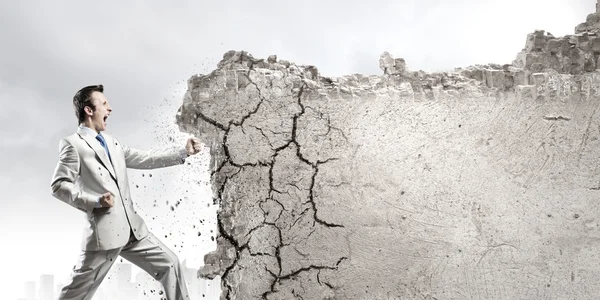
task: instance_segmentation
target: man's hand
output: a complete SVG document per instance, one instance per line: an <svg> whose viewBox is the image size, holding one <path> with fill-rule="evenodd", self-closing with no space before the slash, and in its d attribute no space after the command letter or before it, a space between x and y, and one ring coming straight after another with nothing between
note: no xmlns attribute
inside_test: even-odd
<svg viewBox="0 0 600 300"><path fill-rule="evenodd" d="M113 195L109 192L103 194L100 199L100 203L102 207L113 207L114 203L114 199Z"/></svg>
<svg viewBox="0 0 600 300"><path fill-rule="evenodd" d="M185 147L188 155L190 155L188 156L194 155L200 152L204 146L204 144L200 142L200 140L194 137L190 137L187 142Z"/></svg>

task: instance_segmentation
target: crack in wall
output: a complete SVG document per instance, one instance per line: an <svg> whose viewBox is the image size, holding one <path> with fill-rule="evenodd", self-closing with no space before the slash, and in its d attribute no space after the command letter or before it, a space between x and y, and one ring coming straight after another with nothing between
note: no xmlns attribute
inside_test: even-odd
<svg viewBox="0 0 600 300"><path fill-rule="evenodd" d="M230 184L230 180L240 173L243 168L252 167L269 167L269 196L266 200L275 201L281 208L276 218L271 222L266 221L270 212L263 207L265 201L260 201L258 205L264 214L264 223L249 230L244 238L247 242L242 244L226 229L223 220L225 216L221 212L218 221L218 233L235 248L235 257L224 269L221 276L225 292L226 299L230 299L234 293L234 287L230 284L229 275L239 262L241 251L248 250L251 256L267 256L274 257L271 253L255 252L251 250L249 237L256 231L265 226L271 226L276 229L279 236L279 242L275 247L274 256L277 260L277 274L265 267L273 278L270 291L266 291L263 295L264 299L270 294L275 292L275 287L277 283L284 281L302 272L313 270L330 269L335 267L313 265L301 268L294 272L285 275L281 275L282 265L281 248L290 244L283 242L282 230L277 224L286 208L280 201L273 197L274 193L282 194L285 193L275 188L273 181L273 168L277 162L277 155L286 149L295 147L295 154L300 161L311 167L313 171L310 180L310 186L308 190L308 200L302 204L310 204L310 207L304 209L290 227L295 226L302 216L312 209L313 227L317 223L327 227L343 227L343 225L335 224L321 220L318 216L317 206L314 201L313 190L316 176L319 170L319 166L335 159L330 159L322 161L311 162L302 155L301 146L297 139L298 119L306 112L302 100L303 91L306 85L302 83L295 96L301 112L293 114L292 123L291 138L282 146L275 148L270 162L247 163L237 163L233 161L228 144L229 134L233 126L243 127L245 122L258 112L262 104L268 100L263 96L259 85L252 80L251 72L256 72L251 66L248 71L242 74L259 93L260 101L250 112L242 117L238 122L231 120L227 126L221 124L198 111L196 117L224 131L223 138L221 144L223 148L224 158L221 164L211 173L211 177L221 174L224 168L231 167L235 172L227 171L218 189L217 197L213 200L217 203L222 203L226 186ZM259 130L273 148L271 141L261 127L250 125L252 127ZM288 184L302 190L297 184L292 182ZM347 258L343 257L335 264L336 268L342 260ZM311 236L315 229L313 229L306 238ZM287 88L294 88L288 84Z"/></svg>
<svg viewBox="0 0 600 300"><path fill-rule="evenodd" d="M293 115L292 137L288 143L276 149L273 157L273 161L270 166L269 195L272 195L273 192L281 193L282 192L275 189L273 183L273 174L272 170L279 152L287 148L293 143L296 147L296 155L301 161L311 166L315 170L311 178L311 184L309 190L309 203L312 205L314 221L322 225L329 227L344 227L341 225L333 224L320 220L317 215L317 209L313 197L313 190L315 178L318 171L318 165L326 162L318 162L314 164L310 162L302 156L299 143L296 141L297 123L298 118L304 114L305 108L301 100L305 85L302 85L297 96L299 105L301 109L300 113ZM278 263L279 274L275 274L268 270L274 279L271 285L271 290L264 293L263 295L263 299L267 299L268 295L274 293L275 285L279 282L287 279L301 272L316 269L327 268L320 266L313 266L306 268L301 268L296 272L286 275L281 275L282 266L281 265L281 255L280 253L281 247L286 246L283 242L281 230L275 223L264 223L270 225L271 225L278 229L280 242L276 249L276 256ZM285 206L281 203L272 197L270 199L275 201L282 207L282 211L285 210ZM281 216L281 211L280 213L276 220L278 220ZM295 225L299 218L291 225ZM335 265L338 266L341 260Z"/></svg>
<svg viewBox="0 0 600 300"><path fill-rule="evenodd" d="M335 264L334 266L312 265L298 269L288 274L284 275L278 274L279 275L270 274L276 278L273 282L271 286L271 290L264 293L262 296L263 299L268 300L268 296L276 292L275 289L276 284L288 280L292 279L300 274L304 272L309 272L315 270L319 272L322 270L337 270L340 263L349 257L341 257ZM325 284L331 289L335 289L331 284Z"/></svg>
<svg viewBox="0 0 600 300"><path fill-rule="evenodd" d="M600 37L584 35L560 39L535 31L513 65L490 64L441 73L409 72L403 59L394 59L387 53L380 61L384 76L349 75L337 78L322 77L314 66L298 66L269 56L268 61L256 59L245 52L227 51L215 72L191 78L187 97L179 119L181 127L211 141L211 177L214 201L222 206L218 213L217 251L205 257L204 276L221 275L224 299L355 299L401 297L431 299L464 297L464 293L495 299L510 297L545 297L562 292L566 298L586 298L582 293L567 293L564 285L551 292L544 279L557 270L521 249L534 249L539 241L553 251L570 251L569 245L545 243L551 236L582 240L595 233L588 229L583 236L575 228L596 224L583 210L572 214L574 223L557 227L556 209L571 211L586 206L587 196L597 191L598 178L590 178L600 145L600 132L589 130L600 126L588 113L598 109L599 72L592 72L589 53L600 54ZM509 242L520 247L502 247L483 256L480 250L491 240ZM567 255L552 259L576 266L578 254L571 251ZM575 200L566 194L559 189L573 186L584 187ZM547 266L530 271L535 278L512 272L535 264ZM536 296L519 283L526 281L547 291ZM558 53L558 63L569 63L554 70L557 60L548 65L544 60ZM493 289L502 284L511 284L515 289L494 293ZM558 50L566 40L579 51ZM527 233L526 239L512 232L511 227ZM461 281L448 280L460 272L466 277ZM493 278L480 281L482 268ZM472 212L472 200L481 204L481 210ZM474 213L479 215L475 227L470 220ZM503 263L517 266L508 271ZM582 27L598 29L589 22ZM534 222L542 222L544 226L529 226ZM495 217L502 214L503 224Z"/></svg>

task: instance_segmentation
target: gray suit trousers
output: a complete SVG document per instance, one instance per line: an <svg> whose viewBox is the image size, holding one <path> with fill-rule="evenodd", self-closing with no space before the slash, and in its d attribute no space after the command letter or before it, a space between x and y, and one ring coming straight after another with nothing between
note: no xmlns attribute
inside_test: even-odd
<svg viewBox="0 0 600 300"><path fill-rule="evenodd" d="M176 255L151 233L140 240L136 240L134 234L130 235L129 242L123 247L108 250L90 251L83 251L72 273L70 282L61 290L58 300L88 300L92 298L115 261L120 256L142 269L162 284L167 300L186 300L190 299L182 272L182 267Z"/></svg>

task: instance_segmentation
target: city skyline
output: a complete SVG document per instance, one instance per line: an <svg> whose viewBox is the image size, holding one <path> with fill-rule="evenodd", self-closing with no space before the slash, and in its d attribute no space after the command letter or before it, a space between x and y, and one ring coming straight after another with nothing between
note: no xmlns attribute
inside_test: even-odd
<svg viewBox="0 0 600 300"><path fill-rule="evenodd" d="M113 265L113 266L102 283L92 300L111 300L154 299L158 296L162 296L163 290L161 284L147 273L124 259L120 260ZM39 274L39 281L27 281L23 283L23 289L22 296L13 300L53 300L57 298L67 278L61 281L56 278L54 274ZM198 268L190 267L186 260L182 260L183 271L186 274L187 284L191 299L189 300L203 299L210 300L215 299L219 299L220 293L220 280L217 278L213 280L208 280L197 278L197 274Z"/></svg>

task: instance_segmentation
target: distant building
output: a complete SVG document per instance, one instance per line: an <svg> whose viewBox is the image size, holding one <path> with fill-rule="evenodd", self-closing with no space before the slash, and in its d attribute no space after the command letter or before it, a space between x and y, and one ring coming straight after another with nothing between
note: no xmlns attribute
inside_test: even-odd
<svg viewBox="0 0 600 300"><path fill-rule="evenodd" d="M132 269L133 265L128 263L120 263L115 265L111 271L114 271L112 280L108 280L107 284L105 286L106 296L111 299L118 300L126 300L135 299L135 289L134 285L132 281Z"/></svg>
<svg viewBox="0 0 600 300"><path fill-rule="evenodd" d="M96 300L111 300L106 294L105 290L102 284L101 285L98 289L94 295L93 299Z"/></svg>
<svg viewBox="0 0 600 300"><path fill-rule="evenodd" d="M206 289L204 287L201 283L200 279L197 278L197 269L187 267L187 260L182 261L182 271L185 278L191 300L202 299L201 295L206 293Z"/></svg>
<svg viewBox="0 0 600 300"><path fill-rule="evenodd" d="M216 279L211 280L203 279L204 284L204 288L206 292L203 298L199 298L202 299L220 299L221 291L220 280Z"/></svg>
<svg viewBox="0 0 600 300"><path fill-rule="evenodd" d="M55 285L54 298L52 299L57 299L60 294L62 289L65 285L66 284L60 283L56 284Z"/></svg>
<svg viewBox="0 0 600 300"><path fill-rule="evenodd" d="M55 285L54 280L54 275L49 275L45 274L40 276L39 289L39 299L42 300L53 300L54 298L54 289Z"/></svg>
<svg viewBox="0 0 600 300"><path fill-rule="evenodd" d="M24 283L24 295L26 300L36 300L36 283L37 282L31 281Z"/></svg>
<svg viewBox="0 0 600 300"><path fill-rule="evenodd" d="M136 290L137 297L135 298L136 300L151 299L156 299L159 294L163 289L161 283L144 271L140 270L136 276L134 285Z"/></svg>

